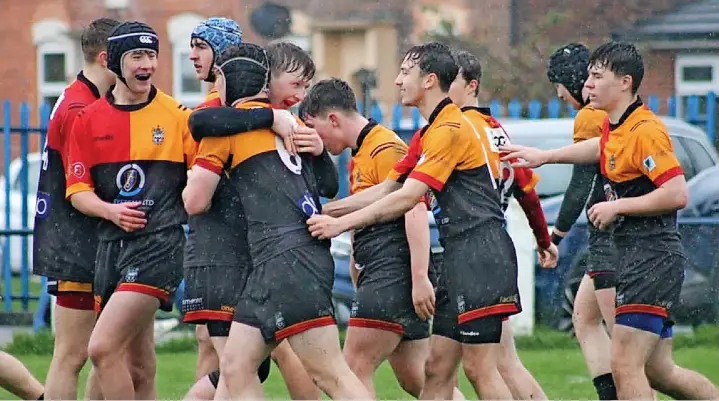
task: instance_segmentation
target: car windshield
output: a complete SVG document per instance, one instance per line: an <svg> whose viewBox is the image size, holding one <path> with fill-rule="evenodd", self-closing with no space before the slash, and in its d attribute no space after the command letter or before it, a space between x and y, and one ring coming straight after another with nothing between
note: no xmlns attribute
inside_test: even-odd
<svg viewBox="0 0 719 401"><path fill-rule="evenodd" d="M540 180L535 189L540 198L550 197L564 193L569 183L572 173L572 165L564 164L555 164L553 165L546 165L533 170L540 176ZM538 136L517 136L512 138L513 142L520 145L535 147L545 150L559 148L569 145L571 143L565 139L560 138L554 139L549 139Z"/></svg>

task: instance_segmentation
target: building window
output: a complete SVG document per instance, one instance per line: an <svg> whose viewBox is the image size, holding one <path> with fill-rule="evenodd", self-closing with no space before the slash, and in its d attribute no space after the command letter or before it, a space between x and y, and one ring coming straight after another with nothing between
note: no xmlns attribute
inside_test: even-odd
<svg viewBox="0 0 719 401"><path fill-rule="evenodd" d="M36 22L32 27L33 41L36 47L37 55L37 79L38 103L39 107L46 102L52 108L72 78L77 70L76 62L77 42L70 37L69 27L64 22L52 19Z"/></svg>
<svg viewBox="0 0 719 401"><path fill-rule="evenodd" d="M700 114L706 113L706 95L712 91L719 94L719 74L714 74L719 71L719 55L680 55L677 56L675 67L675 90L678 98L677 107L677 115L684 117L689 97L695 95L700 96L699 101L699 106Z"/></svg>
<svg viewBox="0 0 719 401"><path fill-rule="evenodd" d="M210 85L198 80L196 76L193 64L189 59L190 49L190 38L193 28L206 18L193 13L183 13L174 16L169 19L167 27L168 36L172 46L173 62L173 96L182 104L192 108L203 102L206 94L209 91Z"/></svg>

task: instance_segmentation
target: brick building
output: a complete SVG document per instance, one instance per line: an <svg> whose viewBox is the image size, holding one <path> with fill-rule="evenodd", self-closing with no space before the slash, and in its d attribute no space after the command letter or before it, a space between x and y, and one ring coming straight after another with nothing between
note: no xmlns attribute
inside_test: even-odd
<svg viewBox="0 0 719 401"><path fill-rule="evenodd" d="M452 21L456 32L476 38L498 55L526 39L543 17L562 16L544 33L549 42L556 44L579 40L593 46L614 36L640 41L643 48L647 67L643 93L667 96L677 92L683 95L719 90L719 74L713 74L719 66L719 41L713 35L719 34L719 0L604 0L600 2L572 0L272 0L291 9L292 31L288 38L310 50L318 66L318 78L336 76L349 80L358 91L360 85L354 75L361 68L375 69L378 86L373 95L386 112L397 99L397 92L393 84L402 51L412 44L422 40L425 33L440 29L442 21ZM0 19L0 39L8 55L0 65L0 93L16 105L24 100L36 106L44 102L53 103L81 66L79 33L85 24L100 16L142 20L156 28L161 40L158 74L154 78L156 85L189 106L197 104L208 88L194 79L194 70L188 60L190 30L202 19L215 15L233 17L244 27L246 40L261 43L262 39L250 28L249 15L265 0L229 0L201 2L186 0L23 0L5 2Z"/></svg>

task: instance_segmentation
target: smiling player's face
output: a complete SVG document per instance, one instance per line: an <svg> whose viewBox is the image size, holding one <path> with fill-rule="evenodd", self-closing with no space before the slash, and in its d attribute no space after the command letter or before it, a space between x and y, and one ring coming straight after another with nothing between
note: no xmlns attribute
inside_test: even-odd
<svg viewBox="0 0 719 401"><path fill-rule="evenodd" d="M149 92L152 85L152 76L157 68L157 55L154 51L142 50L138 50L127 53L123 58L122 63L122 68L123 76L127 82L127 86L133 93L145 93Z"/></svg>

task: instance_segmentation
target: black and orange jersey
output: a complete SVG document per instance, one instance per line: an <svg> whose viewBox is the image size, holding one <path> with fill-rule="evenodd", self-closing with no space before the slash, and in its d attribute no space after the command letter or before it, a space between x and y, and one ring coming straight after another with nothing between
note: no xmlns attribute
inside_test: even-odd
<svg viewBox="0 0 719 401"><path fill-rule="evenodd" d="M349 167L350 187L350 193L354 194L383 182L396 163L406 154L407 145L392 131L374 121L370 121L361 131L357 140L357 149L353 150ZM362 228L355 231L354 237L353 250L356 263L363 266L372 263L382 263L383 259L409 258L409 247L406 236L404 215L396 220Z"/></svg>
<svg viewBox="0 0 719 401"><path fill-rule="evenodd" d="M320 211L319 199L312 191L310 170L306 164L308 160L299 156L290 155L284 147L282 139L269 129L259 129L228 137L207 137L202 139L196 160L196 165L219 174L229 167L231 184L240 197L247 221L248 241L253 264L258 265L288 250L314 243L323 243L310 235L307 229L306 219ZM255 100L241 103L235 107L246 109L264 107L270 107L269 102L262 100Z"/></svg>
<svg viewBox="0 0 719 401"><path fill-rule="evenodd" d="M430 116L428 125L423 128L418 139L411 141L407 156L396 164L388 178L401 182L408 178L416 179L425 183L433 190L438 206L434 211L443 241L454 239L466 235L471 235L489 221L503 223L504 219L499 196L491 168L487 149L481 135L477 134L460 109L447 97L436 108ZM418 149L412 150L412 143Z"/></svg>
<svg viewBox="0 0 719 401"><path fill-rule="evenodd" d="M604 187L606 201L611 201L621 198L643 196L653 191L672 178L683 174L683 170L674 153L672 143L666 127L662 121L638 99L627 110L616 125L609 124L609 118L605 119L602 136L600 140L600 164L602 174L606 180ZM660 234L677 236L676 220L677 212L673 211L662 215L652 216L621 216L616 225L615 235L646 236L654 236Z"/></svg>
<svg viewBox="0 0 719 401"><path fill-rule="evenodd" d="M229 182L229 174L222 174L213 198L210 209L204 213L188 217L188 234L185 246L184 267L221 266L246 266L250 264L249 247L247 241L247 224L241 202L238 195ZM197 109L209 107L221 107L221 102L217 91L213 88L204 101Z"/></svg>
<svg viewBox="0 0 719 401"><path fill-rule="evenodd" d="M65 198L66 181L65 176L68 144L72 126L79 112L101 96L97 87L80 72L75 80L65 89L51 112L38 186L35 220L33 232L33 254L34 268L37 274L43 274L42 270L54 270L56 265L64 271L70 265L91 268L94 264L98 237L87 234L94 231L97 225L97 219L86 216L75 209ZM54 278L69 280L73 277L59 277L56 273Z"/></svg>
<svg viewBox="0 0 719 401"><path fill-rule="evenodd" d="M532 191L539 181L539 176L529 168L515 168L511 166L512 161L502 161L498 147L511 144L510 137L498 121L492 116L489 108L483 107L463 107L462 111L476 131L477 135L481 137L487 152L488 159L497 185L503 213L507 210L511 197L519 198Z"/></svg>
<svg viewBox="0 0 719 401"><path fill-rule="evenodd" d="M100 222L99 233L101 239L110 240L146 235L171 226L183 224L186 219L181 193L186 183L188 162L194 157L196 145L191 136L187 124L190 110L179 104L171 97L152 86L148 102L136 105L115 105L111 90L101 99L84 109L78 116L73 128L69 151L66 195L68 199L80 191L94 191L102 201L114 203L138 201L143 202L139 209L145 212L148 223L144 229L129 233L125 232L110 221L104 220Z"/></svg>

